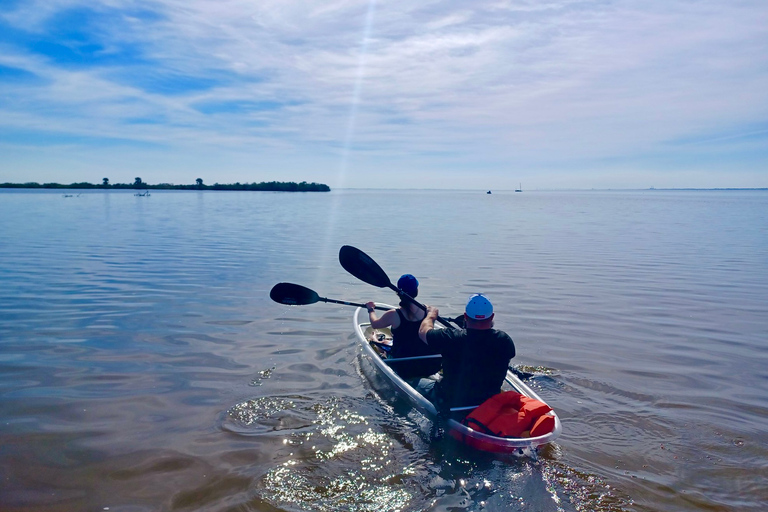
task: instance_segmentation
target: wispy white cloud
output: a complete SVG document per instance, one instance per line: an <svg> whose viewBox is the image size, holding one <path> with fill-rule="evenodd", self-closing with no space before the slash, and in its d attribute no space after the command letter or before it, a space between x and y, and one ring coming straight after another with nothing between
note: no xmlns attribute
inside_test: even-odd
<svg viewBox="0 0 768 512"><path fill-rule="evenodd" d="M768 159L768 65L768 4L758 0L727 3L717 1L615 2L590 1L377 2L342 0L312 3L285 1L101 1L48 0L12 3L0 17L0 119L0 180L98 181L107 163L132 176L131 166L149 166L148 181L192 182L191 174L216 174L206 181L314 180L351 186L435 186L434 175L441 175L440 186L477 186L469 171L486 174L496 187L513 187L519 180L550 187L554 175L561 186L645 186L637 176L652 176L657 187L677 170L701 169L701 182L689 186L764 186ZM31 147L57 156L37 165ZM368 12L374 15L366 33Z"/></svg>

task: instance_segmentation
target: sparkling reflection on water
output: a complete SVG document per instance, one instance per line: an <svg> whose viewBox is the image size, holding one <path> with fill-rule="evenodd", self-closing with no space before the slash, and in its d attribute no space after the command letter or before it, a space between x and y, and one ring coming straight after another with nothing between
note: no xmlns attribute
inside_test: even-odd
<svg viewBox="0 0 768 512"><path fill-rule="evenodd" d="M768 363L763 350L768 324L768 196L762 192L527 192L523 194L421 191L346 191L318 194L157 192L146 198L126 193L89 192L69 199L50 192L0 191L3 242L0 246L0 480L0 509L9 511L120 510L378 510L598 510L764 510L768 504L765 481ZM452 316L471 292L484 291L494 299L499 325L515 338L518 368L534 374L529 383L557 410L564 424L563 436L533 459L499 458L467 451L449 442L430 442L428 422L396 399L372 387L359 370L349 307L326 304L290 308L269 302L268 291L279 280L303 284L328 297L354 301L392 301L390 294L356 281L338 266L337 250L342 244L356 245L374 257L393 278L409 271L422 281L421 298Z"/></svg>
<svg viewBox="0 0 768 512"><path fill-rule="evenodd" d="M431 441L416 422L397 415L394 409L370 394L364 401L351 404L337 398L321 400L301 396L264 398L237 403L228 413L222 428L244 435L265 435L271 432L286 431L282 441L289 449L285 460L271 469L262 477L252 503L268 503L278 509L330 511L343 510L371 511L423 510L444 511L469 510L578 510L577 504L587 505L593 510L622 510L629 502L593 475L581 475L557 462L556 447L547 447L537 459L479 455L452 444L451 440Z"/></svg>

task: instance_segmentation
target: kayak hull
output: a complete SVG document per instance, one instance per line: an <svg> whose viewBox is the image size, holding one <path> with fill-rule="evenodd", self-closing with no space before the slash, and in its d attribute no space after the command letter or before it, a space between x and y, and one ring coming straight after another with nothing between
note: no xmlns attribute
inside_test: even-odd
<svg viewBox="0 0 768 512"><path fill-rule="evenodd" d="M400 397L407 399L414 408L434 422L437 417L437 410L432 403L404 380L383 360L378 351L369 341L372 330L366 309L358 307L353 316L353 323L362 359L373 372L366 375L375 387L385 386L391 389ZM441 422L446 433L459 442L478 450L497 453L523 454L530 450L549 443L559 436L562 430L561 422L555 412L548 413L555 418L555 426L552 432L541 436L525 438L510 438L491 435L475 430L453 419ZM509 370L502 387L503 391L512 390L536 400L543 401L536 393ZM378 306L393 307L385 304L377 304Z"/></svg>

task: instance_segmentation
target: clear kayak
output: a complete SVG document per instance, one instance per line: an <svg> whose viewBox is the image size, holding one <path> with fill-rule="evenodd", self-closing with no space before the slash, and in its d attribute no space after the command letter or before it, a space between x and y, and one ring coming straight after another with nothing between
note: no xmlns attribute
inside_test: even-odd
<svg viewBox="0 0 768 512"><path fill-rule="evenodd" d="M391 336L389 329L375 329L371 328L367 312L365 308L357 308L353 316L354 327L361 350L361 355L364 364L373 369L376 378L371 380L373 384L382 384L382 380L399 395L407 399L414 408L434 422L438 416L438 411L432 403L396 373L391 365L392 360L382 356L385 352L386 345ZM554 429L546 434L534 437L503 437L478 431L454 419L445 419L440 422L448 435L460 442L475 449L490 452L520 454L528 454L539 446L549 443L559 436L562 430L561 422L554 411L546 413L554 417ZM514 391L530 398L543 402L538 395L512 372L508 371L501 391ZM421 356L421 358L441 358L437 356ZM377 306L392 307L385 304L377 304Z"/></svg>

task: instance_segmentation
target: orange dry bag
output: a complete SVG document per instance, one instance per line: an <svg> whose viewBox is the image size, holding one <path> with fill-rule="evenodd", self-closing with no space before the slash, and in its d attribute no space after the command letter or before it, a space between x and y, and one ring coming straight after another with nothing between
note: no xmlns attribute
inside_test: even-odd
<svg viewBox="0 0 768 512"><path fill-rule="evenodd" d="M506 437L521 437L538 436L550 432L554 429L554 417L545 415L552 410L547 404L523 395L514 391L506 391L493 396L479 406L462 421L465 425L478 431L497 436ZM549 421L543 418L552 418Z"/></svg>

